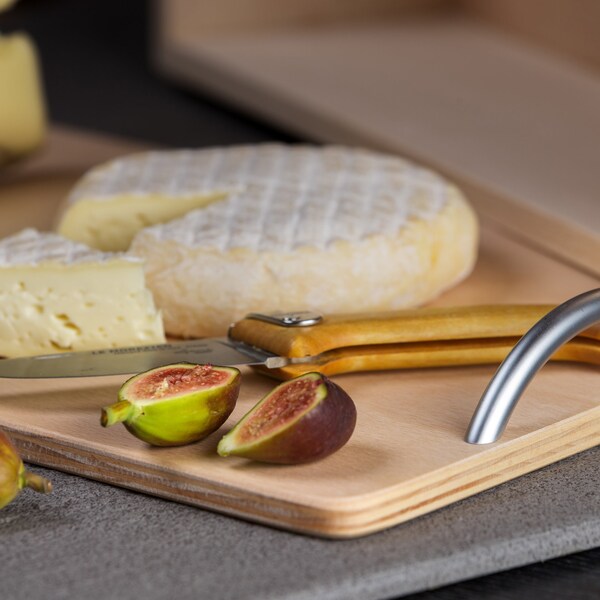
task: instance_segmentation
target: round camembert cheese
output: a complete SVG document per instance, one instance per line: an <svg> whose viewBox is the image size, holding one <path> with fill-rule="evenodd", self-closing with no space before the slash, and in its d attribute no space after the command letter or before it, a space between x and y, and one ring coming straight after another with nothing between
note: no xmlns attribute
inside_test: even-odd
<svg viewBox="0 0 600 600"><path fill-rule="evenodd" d="M134 238L128 254L145 259L147 283L162 311L167 333L183 336L222 335L231 322L249 313L309 309L327 313L401 309L425 303L466 276L472 269L477 255L478 229L475 214L459 190L437 174L396 157L357 148L268 144L220 149L155 152L119 161L119 170L128 173L126 180L107 185L114 197L123 198L123 214L127 214L126 203L136 194L153 202L160 196L166 204L196 193L212 201L170 222L141 229ZM160 166L163 175L150 185L150 163ZM191 171L188 165L212 165L204 170ZM130 169L135 164L145 175L134 176Z"/></svg>
<svg viewBox="0 0 600 600"><path fill-rule="evenodd" d="M11 237L0 240L0 356L12 357L104 348L165 343L161 314L155 307L151 294L145 286L143 262L131 256L102 253L54 234L27 229Z"/></svg>

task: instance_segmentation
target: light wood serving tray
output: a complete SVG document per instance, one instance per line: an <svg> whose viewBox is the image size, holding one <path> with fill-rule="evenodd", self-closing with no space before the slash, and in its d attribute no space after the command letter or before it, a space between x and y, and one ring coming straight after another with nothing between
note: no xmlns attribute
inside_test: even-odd
<svg viewBox="0 0 600 600"><path fill-rule="evenodd" d="M100 407L113 402L124 376L62 380L0 380L0 427L10 433L26 460L117 485L303 533L336 538L360 536L401 523L598 444L600 440L600 371L596 367L568 364L549 364L539 373L520 402L501 441L487 446L470 446L462 439L480 396L494 371L494 367L468 367L353 374L334 377L358 404L358 423L352 439L341 451L318 463L299 466L274 466L257 464L238 458L220 458L215 451L219 439L275 382L246 370L238 407L220 431L202 442L176 449L152 448L132 437L122 426L104 429L100 425ZM597 278L508 235L488 220L483 218L481 254L473 276L435 301L439 305L494 303L557 303L600 284ZM132 145L107 142L69 132L53 132L48 151L32 163L0 174L2 223L12 231L28 223L41 191L48 190L48 207L36 212L37 226L50 226L53 204L64 190L50 174L63 172L65 186L90 163L134 149ZM69 148L80 148L68 162ZM71 165L52 162L55 155Z"/></svg>

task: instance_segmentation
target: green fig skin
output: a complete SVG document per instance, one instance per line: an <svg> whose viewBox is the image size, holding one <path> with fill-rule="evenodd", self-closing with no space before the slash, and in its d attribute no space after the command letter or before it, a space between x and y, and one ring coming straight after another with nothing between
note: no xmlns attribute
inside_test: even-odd
<svg viewBox="0 0 600 600"><path fill-rule="evenodd" d="M52 489L52 485L48 480L40 476L27 471L16 449L6 434L0 431L0 509L4 507L14 500L23 488L29 487L41 493L49 493Z"/></svg>
<svg viewBox="0 0 600 600"><path fill-rule="evenodd" d="M262 399L220 440L217 451L220 456L234 455L261 462L292 465L312 462L323 459L337 451L348 442L355 428L357 416L356 407L352 399L342 388L320 373L308 373L279 385ZM256 415L259 408L275 394L282 394L285 400L285 388L292 383L305 380L313 381L316 402L307 410L287 423L280 422L281 427L271 433L252 435L252 418Z"/></svg>
<svg viewBox="0 0 600 600"><path fill-rule="evenodd" d="M117 402L102 409L101 423L105 428L121 421L132 435L149 444L156 446L180 446L200 441L218 429L227 419L235 407L239 392L241 381L240 371L232 367L222 367L184 363L179 363L151 370L133 377L125 382L120 388ZM136 398L131 392L133 385L141 379L148 376L155 377L157 373L185 369L193 370L199 368L227 374L229 380L224 384L201 388L175 396L155 399L149 398Z"/></svg>

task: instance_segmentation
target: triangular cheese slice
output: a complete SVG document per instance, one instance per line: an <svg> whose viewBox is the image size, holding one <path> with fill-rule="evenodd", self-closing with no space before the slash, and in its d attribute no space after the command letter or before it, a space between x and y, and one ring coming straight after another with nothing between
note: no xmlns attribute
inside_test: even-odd
<svg viewBox="0 0 600 600"><path fill-rule="evenodd" d="M0 242L0 356L13 357L61 352L160 343L165 341L161 315L154 305L153 299L145 284L143 261L134 257L100 252L50 233L40 233L30 228Z"/></svg>

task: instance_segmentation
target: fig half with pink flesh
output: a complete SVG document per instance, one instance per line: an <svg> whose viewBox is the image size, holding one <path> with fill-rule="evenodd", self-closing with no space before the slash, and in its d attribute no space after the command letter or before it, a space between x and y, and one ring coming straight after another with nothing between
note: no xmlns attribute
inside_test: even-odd
<svg viewBox="0 0 600 600"><path fill-rule="evenodd" d="M264 462L286 464L299 464L323 459L339 449L350 439L356 425L356 407L349 395L339 386L322 374L313 372L282 383L267 395L244 416L235 427L222 438L218 445L218 453L222 456L236 455Z"/></svg>
<svg viewBox="0 0 600 600"><path fill-rule="evenodd" d="M241 374L237 368L185 363L178 363L153 369L135 376L126 381L120 389L117 402L102 409L101 423L105 428L121 421L132 435L150 444L160 446L177 446L199 441L218 429L227 419L235 407L240 388Z"/></svg>

